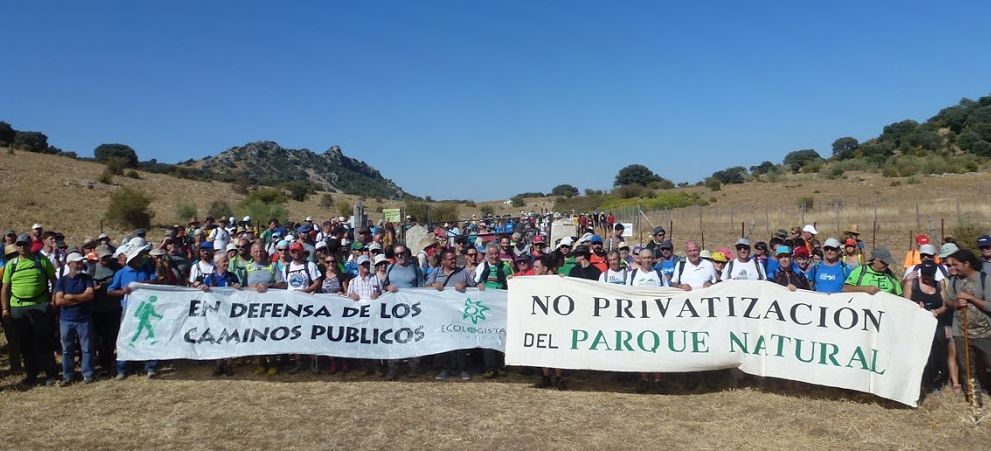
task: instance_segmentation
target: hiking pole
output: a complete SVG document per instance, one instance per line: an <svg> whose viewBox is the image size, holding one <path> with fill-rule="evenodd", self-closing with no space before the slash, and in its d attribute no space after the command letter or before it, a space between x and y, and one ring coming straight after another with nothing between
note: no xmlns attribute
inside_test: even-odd
<svg viewBox="0 0 991 451"><path fill-rule="evenodd" d="M962 313L962 321L963 325L962 329L963 335L963 351L965 355L964 361L965 367L965 378L967 389L966 398L972 407L977 407L975 392L975 385L971 369L970 360L968 312L968 306L963 308Z"/></svg>

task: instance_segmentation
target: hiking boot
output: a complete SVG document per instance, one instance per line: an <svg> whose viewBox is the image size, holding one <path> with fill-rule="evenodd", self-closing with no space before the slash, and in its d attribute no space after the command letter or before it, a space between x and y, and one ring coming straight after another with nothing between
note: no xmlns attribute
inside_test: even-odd
<svg viewBox="0 0 991 451"><path fill-rule="evenodd" d="M229 363L224 366L224 374L227 376L233 376L234 372L233 367L231 363Z"/></svg>
<svg viewBox="0 0 991 451"><path fill-rule="evenodd" d="M114 379L118 381L122 381L126 379L127 378L127 374L123 372L119 372L121 373L117 373Z"/></svg>
<svg viewBox="0 0 991 451"><path fill-rule="evenodd" d="M65 379L58 381L57 386L62 387L66 387L72 384L72 380L68 380Z"/></svg>
<svg viewBox="0 0 991 451"><path fill-rule="evenodd" d="M418 365L411 365L409 369L407 374L407 378L417 378L419 375L419 369Z"/></svg>
<svg viewBox="0 0 991 451"><path fill-rule="evenodd" d="M385 376L386 380L391 381L395 381L397 378L397 371L395 368L391 367L387 370L387 372Z"/></svg>
<svg viewBox="0 0 991 451"><path fill-rule="evenodd" d="M540 380L534 385L534 388L547 388L551 387L552 383L551 377L549 376L541 376Z"/></svg>
<svg viewBox="0 0 991 451"><path fill-rule="evenodd" d="M490 379L496 377L497 374L495 370L488 369L490 370L485 370L481 376L485 379Z"/></svg>
<svg viewBox="0 0 991 451"><path fill-rule="evenodd" d="M446 378L450 377L450 373L448 370L444 369L445 370L442 370L436 375L434 379L438 381L442 381L448 379Z"/></svg>
<svg viewBox="0 0 991 451"><path fill-rule="evenodd" d="M635 393L641 394L646 393L649 389L649 383L647 380L641 379L637 382L635 389Z"/></svg>
<svg viewBox="0 0 991 451"><path fill-rule="evenodd" d="M556 387L559 391L563 391L567 390L567 385L563 377L557 377L555 385Z"/></svg>
<svg viewBox="0 0 991 451"><path fill-rule="evenodd" d="M94 382L94 378L90 377L91 378L84 378L83 381L84 384L90 384Z"/></svg>
<svg viewBox="0 0 991 451"><path fill-rule="evenodd" d="M148 370L146 373L147 378L152 379L157 378L158 374L156 370Z"/></svg>
<svg viewBox="0 0 991 451"><path fill-rule="evenodd" d="M470 381L472 377L471 376L469 372L465 370L460 372L460 379L463 381Z"/></svg>

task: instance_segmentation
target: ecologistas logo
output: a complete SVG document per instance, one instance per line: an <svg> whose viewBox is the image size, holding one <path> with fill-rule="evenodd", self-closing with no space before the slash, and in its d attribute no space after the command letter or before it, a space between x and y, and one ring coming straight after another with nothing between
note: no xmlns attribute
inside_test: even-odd
<svg viewBox="0 0 991 451"><path fill-rule="evenodd" d="M489 334L493 333L498 334L505 334L504 328L491 328L479 327L480 322L484 324L487 319L486 312L492 309L483 303L481 299L474 299L467 297L462 312L462 319L470 321L470 325L466 322L463 324L452 323L443 325L441 329L442 333L465 333L474 334L478 333Z"/></svg>

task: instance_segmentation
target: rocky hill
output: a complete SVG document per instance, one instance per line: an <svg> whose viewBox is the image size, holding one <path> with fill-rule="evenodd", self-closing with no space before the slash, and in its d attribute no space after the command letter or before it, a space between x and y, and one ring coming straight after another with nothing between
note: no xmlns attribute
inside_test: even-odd
<svg viewBox="0 0 991 451"><path fill-rule="evenodd" d="M322 153L318 154L308 149L289 149L270 141L260 141L228 149L215 156L181 162L177 166L204 172L219 180L234 182L243 177L252 185L269 185L274 186L292 182L304 181L314 184L321 191L361 194L372 197L391 199L399 199L409 196L391 180L383 177L379 171L362 161L345 156L339 146L332 146Z"/></svg>

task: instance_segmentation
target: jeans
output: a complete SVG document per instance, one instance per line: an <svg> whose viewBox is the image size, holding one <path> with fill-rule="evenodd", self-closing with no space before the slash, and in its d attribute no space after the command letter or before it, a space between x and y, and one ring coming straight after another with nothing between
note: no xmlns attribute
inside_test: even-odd
<svg viewBox="0 0 991 451"><path fill-rule="evenodd" d="M52 317L47 303L43 302L31 306L11 307L11 324L19 341L21 354L24 361L27 380L35 380L40 372L44 371L48 378L55 378L58 372L54 356Z"/></svg>
<svg viewBox="0 0 991 451"><path fill-rule="evenodd" d="M80 347L82 375L85 380L90 380L94 377L93 370L93 357L91 337L93 328L92 325L92 320L75 321L71 320L60 320L60 330L62 350L62 356L63 380L67 381L71 381L74 368L74 360L77 338Z"/></svg>

